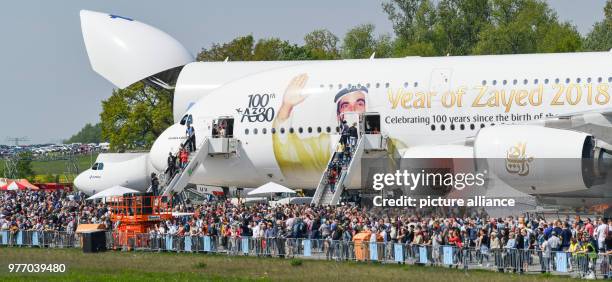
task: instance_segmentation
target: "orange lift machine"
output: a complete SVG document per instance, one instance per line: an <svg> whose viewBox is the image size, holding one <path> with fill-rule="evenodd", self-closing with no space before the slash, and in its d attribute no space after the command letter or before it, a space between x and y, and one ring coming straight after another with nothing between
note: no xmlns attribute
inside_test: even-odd
<svg viewBox="0 0 612 282"><path fill-rule="evenodd" d="M146 233L157 224L164 221L172 219L172 198L169 196L155 196L151 193L144 193L140 194L134 193L128 193L121 196L116 196L112 198L109 205L111 209L111 219L115 231L113 235L115 242L115 246L127 247L129 250L132 247L140 247L146 245L146 242L140 242L138 234Z"/></svg>

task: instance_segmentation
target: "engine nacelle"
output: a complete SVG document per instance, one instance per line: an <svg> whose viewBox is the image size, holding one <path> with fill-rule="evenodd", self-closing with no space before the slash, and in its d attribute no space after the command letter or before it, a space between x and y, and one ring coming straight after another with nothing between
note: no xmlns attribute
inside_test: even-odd
<svg viewBox="0 0 612 282"><path fill-rule="evenodd" d="M585 190L605 178L600 173L600 156L594 152L601 152L596 147L594 137L586 133L535 126L525 125L509 125L480 129L474 143L474 153L479 171L487 169L490 177L496 177L516 189L529 194L549 194Z"/></svg>

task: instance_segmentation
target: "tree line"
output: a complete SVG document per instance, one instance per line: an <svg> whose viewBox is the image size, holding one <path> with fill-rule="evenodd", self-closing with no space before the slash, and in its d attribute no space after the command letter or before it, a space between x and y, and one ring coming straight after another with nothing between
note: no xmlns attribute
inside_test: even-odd
<svg viewBox="0 0 612 282"><path fill-rule="evenodd" d="M377 34L374 25L367 23L353 27L344 34L342 38L326 29L317 29L305 35L302 44L296 44L280 38L264 38L256 39L251 35L240 36L228 42L212 44L210 48L203 48L197 55L197 61L222 61L226 59L234 61L305 60L323 60L369 58L374 53L376 58L415 56L452 56L498 54L544 53L590 51L607 51L612 49L612 0L608 0L604 10L606 19L595 24L590 32L583 38L572 23L561 21L546 2L542 0L389 0L381 5L393 27L393 34ZM127 88L114 90L112 96L103 102L100 127L101 138L110 141L112 150L118 151L150 147L157 136L172 123L171 92L154 88L139 82Z"/></svg>

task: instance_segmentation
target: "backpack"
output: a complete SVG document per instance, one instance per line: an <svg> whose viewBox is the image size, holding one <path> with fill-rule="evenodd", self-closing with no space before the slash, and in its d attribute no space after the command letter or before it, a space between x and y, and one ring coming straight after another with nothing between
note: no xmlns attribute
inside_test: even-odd
<svg viewBox="0 0 612 282"><path fill-rule="evenodd" d="M299 224L299 229L300 235L304 235L305 234L307 230L306 229L306 224L302 221L300 221Z"/></svg>
<svg viewBox="0 0 612 282"><path fill-rule="evenodd" d="M295 222L294 223L292 227L292 233L293 237L297 237L301 234L299 234L301 227L300 229L300 225L302 222L303 221L299 220Z"/></svg>

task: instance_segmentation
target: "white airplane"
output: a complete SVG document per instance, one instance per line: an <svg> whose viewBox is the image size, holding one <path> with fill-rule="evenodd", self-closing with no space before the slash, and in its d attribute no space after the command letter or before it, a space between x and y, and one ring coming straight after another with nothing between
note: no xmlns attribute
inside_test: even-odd
<svg viewBox="0 0 612 282"><path fill-rule="evenodd" d="M365 144L359 144L355 157L366 151L382 151L401 160L447 158L485 159L489 170L504 183L521 192L566 203L611 204L612 196L605 162L612 143L612 52L478 56L310 61L238 62L194 62L192 56L181 44L164 32L130 18L89 11L80 11L82 31L92 68L121 89L139 81L174 90L173 114L176 122L159 136L148 154L100 154L93 168L75 178L74 185L89 194L117 184L143 190L149 187L151 173L163 174L167 167L168 153L175 153L186 139L186 122L195 128L197 149L186 170L170 184L180 190L187 183L226 187L255 187L273 181L295 189L319 189L339 138L337 130L340 118L357 123ZM356 172L344 183L345 189L361 189L361 174ZM224 139L213 136L218 128L224 128ZM359 165L350 163L350 170L359 171Z"/></svg>

